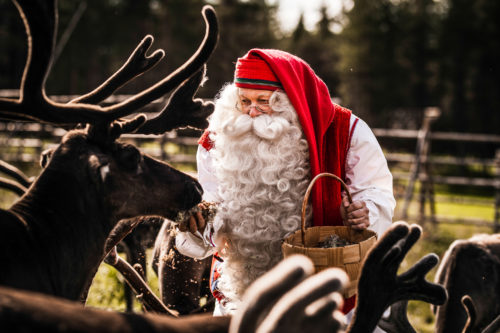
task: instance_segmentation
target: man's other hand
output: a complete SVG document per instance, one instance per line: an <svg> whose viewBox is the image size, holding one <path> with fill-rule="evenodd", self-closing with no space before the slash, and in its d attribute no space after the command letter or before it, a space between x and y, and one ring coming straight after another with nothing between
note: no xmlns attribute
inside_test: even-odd
<svg viewBox="0 0 500 333"><path fill-rule="evenodd" d="M361 230L367 229L370 224L369 217L369 211L364 201L354 201L350 203L347 196L343 196L341 205L340 209L342 217L346 226L350 226L354 229Z"/></svg>

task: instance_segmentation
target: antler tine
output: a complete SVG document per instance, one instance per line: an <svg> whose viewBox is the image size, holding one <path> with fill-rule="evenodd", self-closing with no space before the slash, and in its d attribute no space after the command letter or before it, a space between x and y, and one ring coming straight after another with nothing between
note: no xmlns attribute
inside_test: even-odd
<svg viewBox="0 0 500 333"><path fill-rule="evenodd" d="M24 187L27 188L31 185L32 181L28 176L24 174L21 170L14 166L2 160L0 160L0 172L2 172L13 178L18 182Z"/></svg>
<svg viewBox="0 0 500 333"><path fill-rule="evenodd" d="M145 134L160 134L181 127L191 127L201 129L205 129L208 125L207 117L214 111L214 102L205 102L201 99L192 99L196 93L205 76L206 65L199 71L186 81L178 88L173 92L165 108L161 111L159 115L154 118L150 119L136 131L136 133Z"/></svg>
<svg viewBox="0 0 500 333"><path fill-rule="evenodd" d="M118 71L117 71L101 85L93 91L74 99L69 102L72 103L81 103L96 104L102 101L108 97L115 91L133 78L144 73L153 67L164 57L165 53L163 50L159 49L153 52L151 55L147 56L146 53L152 45L154 39L151 35L147 35L137 46L127 60Z"/></svg>
<svg viewBox="0 0 500 333"><path fill-rule="evenodd" d="M499 332L500 328L500 315L499 315L480 333L492 333Z"/></svg>
<svg viewBox="0 0 500 333"><path fill-rule="evenodd" d="M123 102L107 108L107 112L110 116L110 120L125 116L132 113L139 108L158 98L159 98L179 85L203 67L215 49L218 39L218 25L215 10L208 4L203 7L202 13L206 23L206 31L205 36L198 50L181 66L175 71L158 83L142 92Z"/></svg>
<svg viewBox="0 0 500 333"><path fill-rule="evenodd" d="M21 84L21 101L27 101L33 98L38 100L43 98L44 90L44 86L51 64L58 21L57 18L57 8L56 1L41 1L13 0L20 13L24 23L28 37L28 52L27 61Z"/></svg>
<svg viewBox="0 0 500 333"><path fill-rule="evenodd" d="M149 310L158 313L175 317L178 317L178 313L168 308L154 293L137 271L126 261L119 256L115 246L107 255L104 260L104 262L114 267L117 271L121 273L127 283L134 291L137 295L141 295L140 300Z"/></svg>
<svg viewBox="0 0 500 333"><path fill-rule="evenodd" d="M314 272L314 267L310 259L304 256L296 255L287 258L279 263L276 267L254 282L246 291L241 305L232 317L229 333L248 333L255 332L259 324L263 313L267 314L281 297L298 285L308 277L312 276Z"/></svg>
<svg viewBox="0 0 500 333"><path fill-rule="evenodd" d="M462 333L472 333L474 330L474 325L476 324L476 320L477 316L476 308L472 299L469 295L464 295L461 299L462 306L463 306L467 314L467 320L465 325L462 331Z"/></svg>
<svg viewBox="0 0 500 333"><path fill-rule="evenodd" d="M57 20L55 1L41 1L13 0L19 9L27 30L29 43L29 53L21 87L21 96L19 100L0 98L0 117L5 119L24 120L32 120L60 125L83 123L110 122L116 119L132 114L142 107L164 95L180 84L203 66L216 47L218 36L218 28L216 15L214 9L208 5L204 7L202 13L207 26L205 36L200 46L193 56L189 59L178 69L156 84L146 89L125 101L106 107L91 104L75 103L63 104L54 102L48 99L45 94L44 85L50 64ZM46 32L46 22L39 22L43 20L48 22L53 28ZM46 14L39 17L39 12ZM47 51L47 45L51 46Z"/></svg>
<svg viewBox="0 0 500 333"><path fill-rule="evenodd" d="M0 188L6 189L11 191L15 193L20 196L24 195L26 192L27 190L28 189L19 183L13 180L1 177L0 178Z"/></svg>
<svg viewBox="0 0 500 333"><path fill-rule="evenodd" d="M19 99L0 98L0 118L23 121L37 120L36 118L23 113L23 110L27 104L36 104L36 101L43 100L43 88L51 61L57 23L57 19L55 1L36 1L12 0L19 12L24 24L28 38L28 49L26 62L21 83ZM30 27L36 27L34 30Z"/></svg>

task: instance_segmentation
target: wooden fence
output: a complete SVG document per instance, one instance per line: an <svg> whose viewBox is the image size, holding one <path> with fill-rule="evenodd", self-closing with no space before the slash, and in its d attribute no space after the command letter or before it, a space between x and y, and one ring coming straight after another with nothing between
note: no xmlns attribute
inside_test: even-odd
<svg viewBox="0 0 500 333"><path fill-rule="evenodd" d="M435 108L429 108L424 111L424 119L420 130L382 129L376 128L372 130L378 139L388 138L392 140L407 139L415 140L415 150L413 154L385 151L385 153L396 183L400 182L404 184L402 193L395 191L402 201L396 213L396 219L412 220L422 224L428 221L435 223L453 223L470 224L491 227L494 232L500 232L500 135L491 135L467 133L443 132L431 132L431 124L441 116L439 110ZM493 194L491 200L487 199L468 198L460 195L446 197L447 201L490 205L494 207L492 220L481 218L464 216L451 218L446 216L437 216L435 206L435 188L437 184L491 189ZM467 143L477 145L495 145L494 156L487 158L475 156L475 151L468 151L466 156L456 156L431 154L431 146L432 142L446 142L456 145ZM485 171L483 176L445 175L433 171L439 165L459 166L464 167L476 166ZM409 208L415 194L418 194L418 214L410 216ZM408 165L407 171L401 171L395 166ZM418 191L414 189L419 184Z"/></svg>
<svg viewBox="0 0 500 333"><path fill-rule="evenodd" d="M427 109L421 129L417 130L390 129L374 128L373 132L379 140L384 150L395 181L395 193L400 201L394 218L421 223L431 222L471 224L490 227L496 232L500 232L500 135L489 135L465 133L439 132L431 132L431 125L439 115L437 109ZM58 144L65 131L54 126L31 123L0 123L0 159L13 164L37 163L41 152ZM195 172L195 154L199 132L174 131L161 135L124 135L122 139L131 141L148 154L177 165L186 165L188 170ZM441 185L483 188L493 195L485 199L470 198L460 195L447 197L446 200L467 203L473 202L494 207L494 216L490 219L463 216L456 218L435 215L435 185ZM487 158L476 157L473 152L468 152L466 156L454 156L431 154L431 143L442 141L458 144L465 142L478 144L493 144L496 148L496 154ZM488 171L484 177L445 175L434 172L434 167L439 165L462 166L466 167L474 165ZM413 140L413 151L392 151L385 147L383 141L391 140L391 147L398 141ZM418 214L410 214L410 203L418 204Z"/></svg>

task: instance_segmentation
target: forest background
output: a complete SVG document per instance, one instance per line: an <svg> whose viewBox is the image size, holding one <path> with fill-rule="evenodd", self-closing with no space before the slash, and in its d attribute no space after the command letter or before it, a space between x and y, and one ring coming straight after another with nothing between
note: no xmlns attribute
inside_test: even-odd
<svg viewBox="0 0 500 333"><path fill-rule="evenodd" d="M213 98L224 84L232 80L235 60L254 47L284 49L305 59L329 87L332 97L369 123L373 127L417 129L421 123L422 109L428 106L438 106L442 112L441 119L434 125L435 130L462 132L497 133L500 122L500 19L500 1L493 0L325 0L320 10L320 19L313 28L306 29L302 15L291 32L283 32L276 13L278 4L263 0L224 0L214 1L192 0L91 0L77 1L59 0L59 33L55 62L47 83L47 94L52 95L66 95L81 94L91 90L119 68L139 41L148 33L155 37L154 48L164 48L167 56L155 69L117 92L123 94L131 93L163 77L185 61L197 47L202 38L205 28L200 12L205 3L215 7L220 23L220 38L218 46L208 65L208 80L199 93L200 98ZM26 36L18 13L11 0L0 0L0 89L18 89L26 56ZM343 9L336 16L328 16L328 7L341 2ZM67 41L65 33L71 32Z"/></svg>

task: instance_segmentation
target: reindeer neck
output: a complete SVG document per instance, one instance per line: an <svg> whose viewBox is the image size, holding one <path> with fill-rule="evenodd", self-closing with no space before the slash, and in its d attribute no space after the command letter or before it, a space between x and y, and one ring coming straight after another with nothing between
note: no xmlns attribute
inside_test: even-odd
<svg viewBox="0 0 500 333"><path fill-rule="evenodd" d="M77 300L90 283L103 257L103 250L105 241L114 224L110 222L109 215L96 188L89 184L88 180L76 177L74 173L56 172L45 170L22 198L11 207L10 211L22 218L30 231L35 246L49 258L50 265L45 268L47 278L52 280L53 291L48 291L54 295Z"/></svg>

